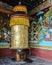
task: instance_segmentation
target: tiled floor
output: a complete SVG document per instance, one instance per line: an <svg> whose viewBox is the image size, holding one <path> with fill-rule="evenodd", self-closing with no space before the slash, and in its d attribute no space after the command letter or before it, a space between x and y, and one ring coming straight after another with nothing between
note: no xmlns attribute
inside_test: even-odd
<svg viewBox="0 0 52 65"><path fill-rule="evenodd" d="M28 63L24 61L19 62L15 61L14 62L11 58L7 57L6 57L2 59L0 59L0 65L52 65L52 62L41 59L40 58L31 56L30 59L34 60L33 61L32 63Z"/></svg>

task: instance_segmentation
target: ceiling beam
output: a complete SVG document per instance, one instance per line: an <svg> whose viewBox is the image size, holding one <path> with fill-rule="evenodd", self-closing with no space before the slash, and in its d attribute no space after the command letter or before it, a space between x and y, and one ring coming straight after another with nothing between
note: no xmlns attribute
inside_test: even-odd
<svg viewBox="0 0 52 65"><path fill-rule="evenodd" d="M51 0L46 0L45 2L41 3L41 4L30 11L29 10L29 15L32 15L40 11L41 10L42 10L52 5L51 2Z"/></svg>

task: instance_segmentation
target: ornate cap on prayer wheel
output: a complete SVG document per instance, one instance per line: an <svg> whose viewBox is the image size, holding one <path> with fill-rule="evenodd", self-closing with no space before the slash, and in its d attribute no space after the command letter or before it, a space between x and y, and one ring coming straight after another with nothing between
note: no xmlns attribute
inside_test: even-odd
<svg viewBox="0 0 52 65"><path fill-rule="evenodd" d="M27 14L27 10L26 6L20 5L16 6L13 8L14 13L15 12L23 12Z"/></svg>

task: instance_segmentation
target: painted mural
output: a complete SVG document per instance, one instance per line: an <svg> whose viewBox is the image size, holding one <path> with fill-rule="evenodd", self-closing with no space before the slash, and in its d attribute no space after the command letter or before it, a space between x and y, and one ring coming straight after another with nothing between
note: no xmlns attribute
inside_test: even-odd
<svg viewBox="0 0 52 65"><path fill-rule="evenodd" d="M41 11L36 14L37 19L36 23L37 21L37 24L35 28L33 29L36 29L37 34L38 33L37 35L38 39L37 37L38 41L38 44L34 43L33 45L31 42L30 47L33 48L38 48L43 49L52 50L52 6L50 7L49 7L46 9Z"/></svg>
<svg viewBox="0 0 52 65"><path fill-rule="evenodd" d="M40 27L40 33L39 38L40 36L39 41L40 46L41 45L48 46L52 46L52 19L51 10L49 10L45 15L44 14L45 18L42 22L41 26Z"/></svg>
<svg viewBox="0 0 52 65"><path fill-rule="evenodd" d="M38 35L38 33L36 29L35 28L37 23L35 22L37 21L31 21L30 24L29 33L29 37L28 35L29 39L29 43L38 43L37 33Z"/></svg>
<svg viewBox="0 0 52 65"><path fill-rule="evenodd" d="M0 48L9 48L10 46L11 35L10 31L11 32L10 30L9 23L9 15L2 13L0 13Z"/></svg>

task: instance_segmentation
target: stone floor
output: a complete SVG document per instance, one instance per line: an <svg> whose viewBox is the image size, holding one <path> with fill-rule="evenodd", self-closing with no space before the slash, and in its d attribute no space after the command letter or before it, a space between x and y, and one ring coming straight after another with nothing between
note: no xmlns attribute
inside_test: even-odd
<svg viewBox="0 0 52 65"><path fill-rule="evenodd" d="M0 59L0 65L52 65L52 60L51 62L49 61L44 60L40 58L31 56L30 59L34 61L30 63L30 62L23 61L19 62L13 60L9 57L7 57Z"/></svg>

